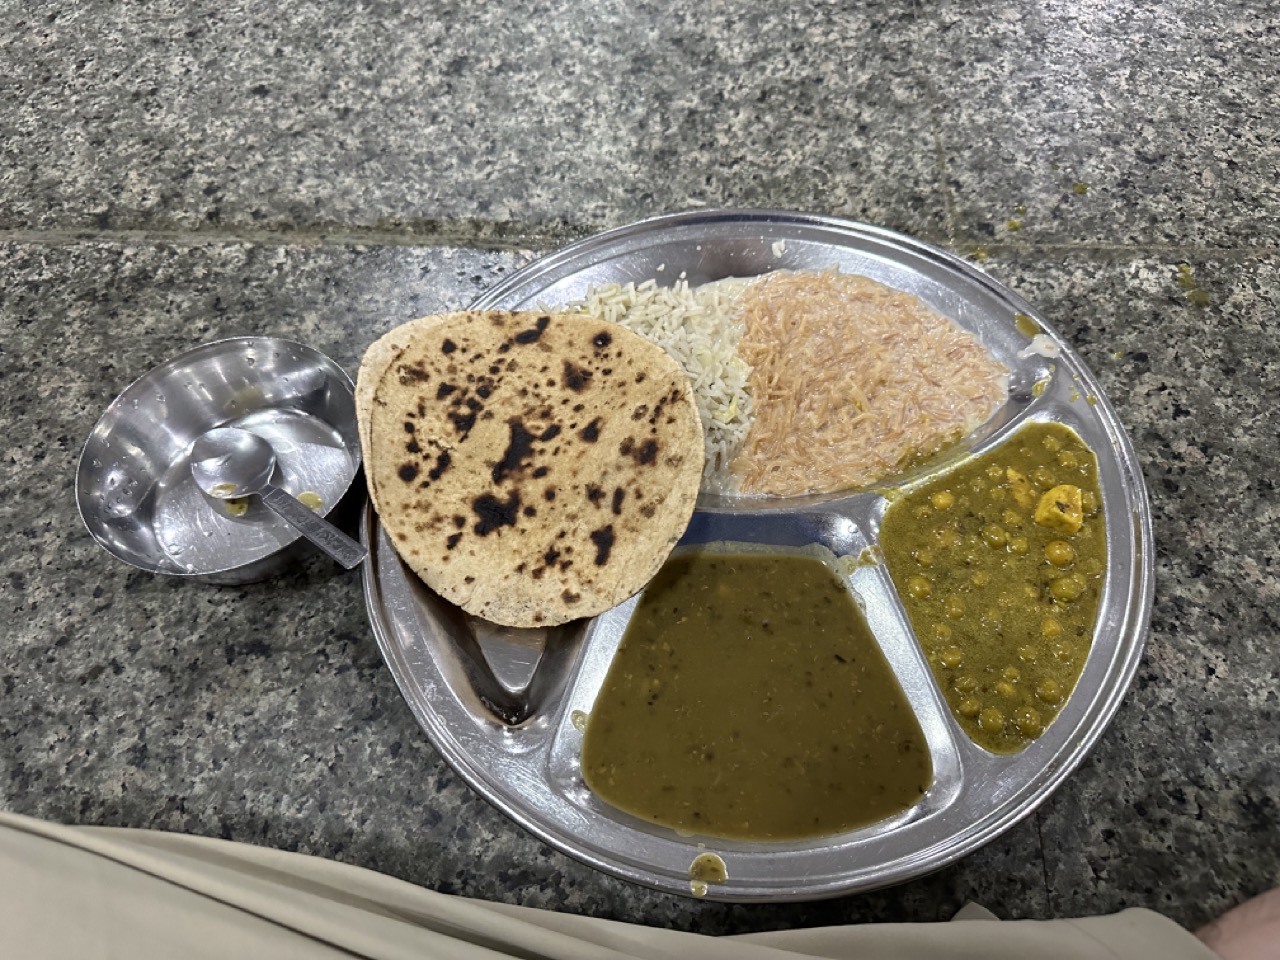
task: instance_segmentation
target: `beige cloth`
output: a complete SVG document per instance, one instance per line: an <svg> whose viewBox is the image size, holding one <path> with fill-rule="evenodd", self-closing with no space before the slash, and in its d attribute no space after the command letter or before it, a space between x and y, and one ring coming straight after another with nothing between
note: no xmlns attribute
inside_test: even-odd
<svg viewBox="0 0 1280 960"><path fill-rule="evenodd" d="M354 957L387 960L534 958L541 960L621 960L628 958L791 960L800 957L889 960L1134 958L1168 960L1213 960L1215 955L1173 922L1143 909L1083 920L862 925L785 931L720 938L447 896L359 868L306 856L211 839L145 831L56 825L0 812L0 955L17 958L267 958L282 960ZM992 916L970 908L959 919Z"/></svg>

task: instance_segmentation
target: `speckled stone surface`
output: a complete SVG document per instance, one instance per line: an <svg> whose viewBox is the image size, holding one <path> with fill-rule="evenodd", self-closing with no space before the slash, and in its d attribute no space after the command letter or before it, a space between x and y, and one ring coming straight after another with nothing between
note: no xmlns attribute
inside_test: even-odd
<svg viewBox="0 0 1280 960"><path fill-rule="evenodd" d="M1276 622L1280 388L1280 213L1276 11L1235 0L1126 6L995 3L977 15L961 4L504 3L336 4L308 1L0 3L0 349L1 497L0 806L62 821L187 831L337 857L449 892L714 933L857 921L945 919L970 898L1008 917L1070 916L1147 905L1189 925L1280 881L1280 633ZM1156 600L1148 651L1122 710L1087 762L1033 815L990 845L936 874L889 890L819 903L732 907L657 894L598 874L536 841L478 798L436 755L405 706L374 646L357 581L314 559L269 584L222 589L148 577L112 561L84 532L71 497L76 456L95 419L122 387L160 361L200 342L247 332L297 337L353 369L365 345L398 321L463 305L541 250L593 229L698 204L781 207L844 214L954 246L1021 293L1081 349L1131 434L1150 488L1157 544Z"/></svg>
<svg viewBox="0 0 1280 960"><path fill-rule="evenodd" d="M1280 457L1260 426L1280 415L1276 333L1261 317L1274 308L1279 260L1196 263L1209 306L1189 305L1174 261L1007 256L984 265L1029 297L1080 347L1132 432L1150 485L1160 554L1157 602L1149 650L1135 688L1095 755L1039 812L998 841L934 876L875 894L804 905L729 907L661 895L605 877L543 846L480 800L440 761L404 705L372 641L357 581L316 559L270 584L224 589L153 578L115 563L88 538L75 513L71 481L80 442L117 389L158 361L200 341L238 333L275 333L311 342L351 368L365 342L408 315L459 306L521 262L521 255L397 248L79 244L4 246L8 283L0 301L0 406L13 442L3 464L9 496L0 508L0 589L13 626L0 653L0 797L8 809L71 822L142 826L227 837L344 859L450 892L714 932L876 919L940 919L974 898L1009 916L1044 917L1148 904L1188 923L1280 878L1273 834L1280 784L1276 723L1274 488Z"/></svg>
<svg viewBox="0 0 1280 960"><path fill-rule="evenodd" d="M984 4L980 14L962 1L932 5L917 23L921 48L939 55L929 80L936 92L936 124L956 213L956 235L967 238L1065 243L1121 243L1275 247L1280 231L1280 139L1274 107L1280 94L1274 57L1280 26L1275 9L1244 2L1125 4L1104 5L1061 2Z"/></svg>
<svg viewBox="0 0 1280 960"><path fill-rule="evenodd" d="M266 6L244 0L121 4L99 0L75 7L4 0L12 27L0 42L3 59L15 65L0 122L0 225L127 228L275 228L317 224L435 232L459 220L528 224L541 231L575 232L692 205L772 205L837 212L916 232L940 230L944 209L919 67L912 58L909 4L795 5L784 15L731 3L556 0L551 3L332 4L314 0Z"/></svg>

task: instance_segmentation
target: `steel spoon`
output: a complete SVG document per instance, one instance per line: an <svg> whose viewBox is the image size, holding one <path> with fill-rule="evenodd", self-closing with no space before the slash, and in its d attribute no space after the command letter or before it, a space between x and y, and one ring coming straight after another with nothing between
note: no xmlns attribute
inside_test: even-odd
<svg viewBox="0 0 1280 960"><path fill-rule="evenodd" d="M195 441L190 459L194 481L207 494L220 500L260 494L264 505L346 569L357 567L367 556L367 550L287 492L270 482L276 463L276 455L269 442L247 430L225 427L208 431Z"/></svg>

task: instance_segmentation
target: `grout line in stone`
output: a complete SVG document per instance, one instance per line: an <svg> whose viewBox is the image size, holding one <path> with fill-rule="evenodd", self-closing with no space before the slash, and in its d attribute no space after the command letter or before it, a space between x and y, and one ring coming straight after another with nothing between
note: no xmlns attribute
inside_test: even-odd
<svg viewBox="0 0 1280 960"><path fill-rule="evenodd" d="M138 243L183 246L210 246L243 244L310 247L448 247L490 250L552 249L593 232L574 228L555 230L525 228L509 224L493 224L487 229L443 224L431 229L414 232L342 228L330 230L318 228L185 230L177 229L83 228L0 228L0 242L55 246L85 243Z"/></svg>
<svg viewBox="0 0 1280 960"><path fill-rule="evenodd" d="M1042 876L1044 885L1049 916L1055 916L1055 900L1050 882L1043 832L1043 823L1041 811L1037 810L1033 815L1039 844L1042 869Z"/></svg>
<svg viewBox="0 0 1280 960"><path fill-rule="evenodd" d="M948 245L955 245L959 232L958 226L959 222L955 199L949 183L949 171L941 134L936 123L932 123L932 135L934 143L935 164L943 199Z"/></svg>
<svg viewBox="0 0 1280 960"><path fill-rule="evenodd" d="M0 243L58 246L84 243L165 244L176 246L208 246L246 244L269 246L399 248L449 247L463 249L502 251L550 251L596 231L579 225L549 229L505 223L485 225L442 224L424 232L349 229L326 230L317 228L247 230L243 229L173 230L78 228L0 228ZM1263 245L1224 247L1170 243L1133 243L1002 241L992 242L956 241L950 224L945 239L926 230L915 237L969 257L1078 256L1106 259L1150 257L1191 261L1239 261L1260 257L1280 255L1280 245Z"/></svg>

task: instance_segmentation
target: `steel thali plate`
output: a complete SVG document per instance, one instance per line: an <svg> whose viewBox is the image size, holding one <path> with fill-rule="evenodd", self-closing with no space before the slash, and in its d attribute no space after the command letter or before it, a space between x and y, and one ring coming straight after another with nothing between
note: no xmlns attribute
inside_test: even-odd
<svg viewBox="0 0 1280 960"><path fill-rule="evenodd" d="M579 761L585 722L637 600L631 600L595 619L546 630L510 630L468 617L433 594L402 564L369 508L363 530L371 551L363 573L365 596L377 643L413 713L445 760L481 795L546 843L602 871L668 892L690 894L689 865L700 852L717 852L725 861L729 879L708 889L707 898L729 901L799 900L826 897L893 884L936 870L991 840L1033 811L1078 766L1112 719L1140 661L1151 609L1153 581L1152 531L1146 492L1134 450L1090 371L1034 307L953 254L888 231L834 218L770 211L708 211L655 218L597 235L550 254L512 275L473 304L476 309L539 309L571 301L603 282L686 279L691 285L785 269L840 269L913 294L976 335L1011 371L1007 401L991 419L959 443L959 459L986 452L1028 421L1056 421L1073 428L1097 455L1109 557L1091 651L1072 697L1042 736L1017 755L994 755L973 744L950 713L883 565L855 566L848 575L878 642L919 719L932 755L936 781L919 803L899 816L846 834L802 841L748 842L686 836L624 814L597 799L583 782ZM749 501L704 495L681 545L728 540L787 548L818 543L842 557L875 545L889 490L910 486L930 474L925 470L887 480L874 492ZM1058 351L1030 352L1017 315L1026 315Z"/></svg>

